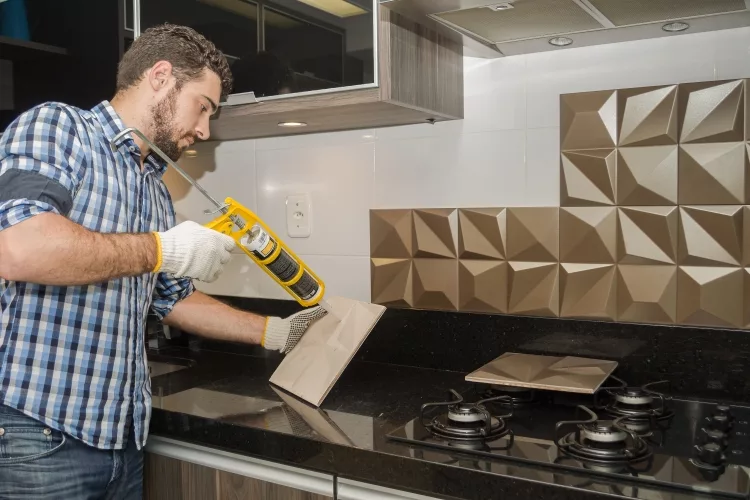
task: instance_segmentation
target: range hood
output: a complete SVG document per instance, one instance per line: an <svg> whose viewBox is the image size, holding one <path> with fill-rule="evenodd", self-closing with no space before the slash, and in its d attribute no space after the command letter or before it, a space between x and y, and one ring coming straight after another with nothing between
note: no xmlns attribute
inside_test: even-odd
<svg viewBox="0 0 750 500"><path fill-rule="evenodd" d="M504 0L380 0L384 6L427 25L464 44L464 55L489 58L619 42L750 26L750 0Z"/></svg>

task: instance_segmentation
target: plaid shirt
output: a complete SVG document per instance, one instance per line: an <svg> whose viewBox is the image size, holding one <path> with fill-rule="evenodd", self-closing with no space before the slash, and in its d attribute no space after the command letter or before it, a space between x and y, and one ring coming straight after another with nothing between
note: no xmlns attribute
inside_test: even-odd
<svg viewBox="0 0 750 500"><path fill-rule="evenodd" d="M148 274L85 286L46 286L25 282L0 280L0 402L99 449L121 449L127 441L132 422L137 446L145 445L151 411L151 391L145 356L144 330L149 310L162 319L176 303L194 291L191 280L176 280L161 274ZM139 233L167 230L176 223L171 198L161 178L167 166L150 154L141 170L140 150L130 136L119 139L117 152L113 153L108 142L126 126L106 100L89 111L50 102L33 108L16 119L0 137L0 191L11 192L0 198L0 232L43 212L61 213L61 206L44 192L64 193L69 211L61 214L91 231L106 233ZM8 186L21 178L46 187L35 196L12 196L25 190Z"/></svg>

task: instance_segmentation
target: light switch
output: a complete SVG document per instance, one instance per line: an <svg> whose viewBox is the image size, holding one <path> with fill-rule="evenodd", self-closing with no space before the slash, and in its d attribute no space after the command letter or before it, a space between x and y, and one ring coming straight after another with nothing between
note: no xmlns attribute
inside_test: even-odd
<svg viewBox="0 0 750 500"><path fill-rule="evenodd" d="M312 223L311 216L311 204L309 194L295 194L287 197L286 202L287 226L287 232L290 237L309 237L311 232L311 227Z"/></svg>

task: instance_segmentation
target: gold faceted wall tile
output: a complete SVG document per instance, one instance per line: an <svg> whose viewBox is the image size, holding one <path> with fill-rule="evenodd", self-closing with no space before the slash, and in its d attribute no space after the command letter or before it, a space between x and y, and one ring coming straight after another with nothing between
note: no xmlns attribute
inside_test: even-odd
<svg viewBox="0 0 750 500"><path fill-rule="evenodd" d="M531 262L549 262L558 260L559 244L559 207L517 207L507 209L507 259Z"/></svg>
<svg viewBox="0 0 750 500"><path fill-rule="evenodd" d="M506 209L500 208L478 208L476 209L459 209L458 215L459 225L458 252L461 259L504 259L506 244Z"/></svg>
<svg viewBox="0 0 750 500"><path fill-rule="evenodd" d="M630 89L618 91L619 135L619 146L636 146L670 145L677 144L678 138L678 126L677 85L670 86Z"/></svg>
<svg viewBox="0 0 750 500"><path fill-rule="evenodd" d="M413 297L413 284L412 263L410 259L393 259L371 258L371 299L373 303L395 307L410 307L414 306Z"/></svg>
<svg viewBox="0 0 750 500"><path fill-rule="evenodd" d="M680 211L680 222L678 256L680 264L688 266L739 266L742 259L743 217L743 206L681 206Z"/></svg>
<svg viewBox="0 0 750 500"><path fill-rule="evenodd" d="M683 84L679 86L680 116L680 143L713 142L727 142L742 141L744 137L744 80Z"/></svg>
<svg viewBox="0 0 750 500"><path fill-rule="evenodd" d="M509 284L509 301L508 312L515 314L522 314L548 316L557 316L559 311L559 304L558 263L522 262L509 262L508 274Z"/></svg>
<svg viewBox="0 0 750 500"><path fill-rule="evenodd" d="M748 170L748 154L745 142L727 143L685 144L680 147L679 174L679 204L741 204L745 202Z"/></svg>
<svg viewBox="0 0 750 500"><path fill-rule="evenodd" d="M618 262L624 264L675 264L677 257L678 235L678 207L620 207L618 217Z"/></svg>
<svg viewBox="0 0 750 500"><path fill-rule="evenodd" d="M418 258L414 260L414 307L422 309L457 310L458 306L458 261L454 259L440 259Z"/></svg>
<svg viewBox="0 0 750 500"><path fill-rule="evenodd" d="M615 264L581 264L565 263L560 265L560 294L561 298L560 317L588 317L608 319L614 319L616 314L616 293Z"/></svg>
<svg viewBox="0 0 750 500"><path fill-rule="evenodd" d="M459 264L459 310L475 312L506 313L508 307L507 300L508 280L507 275L508 263L503 261L481 260L461 260Z"/></svg>
<svg viewBox="0 0 750 500"><path fill-rule="evenodd" d="M617 321L652 323L674 323L677 315L677 265L655 265L651 266L637 265L622 265L618 266L617 289Z"/></svg>
<svg viewBox="0 0 750 500"><path fill-rule="evenodd" d="M560 209L560 261L568 263L615 263L616 259L617 211L616 207L570 207Z"/></svg>
<svg viewBox="0 0 750 500"><path fill-rule="evenodd" d="M457 257L456 246L458 221L457 220L457 209L421 209L413 211L414 253L414 257L425 258L453 258Z"/></svg>
<svg viewBox="0 0 750 500"><path fill-rule="evenodd" d="M750 268L744 268L744 293L745 315L745 320L744 318L745 328L750 329Z"/></svg>
<svg viewBox="0 0 750 500"><path fill-rule="evenodd" d="M678 294L677 317L678 322L685 324L719 326L742 327L744 319L743 291L744 283L743 268L711 267L696 267L688 266L678 268Z"/></svg>
<svg viewBox="0 0 750 500"><path fill-rule="evenodd" d="M750 206L746 206L743 210L743 219L744 231L743 238L744 256L744 260L743 265L750 266ZM748 301L750 301L750 295L748 295Z"/></svg>
<svg viewBox="0 0 750 500"><path fill-rule="evenodd" d="M617 152L613 149L601 149L571 152L564 152L561 156L561 206L583 206L614 205L617 163Z"/></svg>
<svg viewBox="0 0 750 500"><path fill-rule="evenodd" d="M622 205L659 205L676 204L678 200L678 146L623 147L618 149L617 172L617 204Z"/></svg>
<svg viewBox="0 0 750 500"><path fill-rule="evenodd" d="M370 256L377 258L408 258L412 256L412 215L411 210L370 210Z"/></svg>
<svg viewBox="0 0 750 500"><path fill-rule="evenodd" d="M616 146L617 128L617 93L613 91L598 91L564 95L561 96L560 107L561 129L561 147L563 151L585 149L610 148Z"/></svg>

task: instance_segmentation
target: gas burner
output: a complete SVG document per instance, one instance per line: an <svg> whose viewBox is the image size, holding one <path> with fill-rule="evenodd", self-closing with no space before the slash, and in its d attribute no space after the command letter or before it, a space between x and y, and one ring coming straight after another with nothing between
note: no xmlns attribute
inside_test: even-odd
<svg viewBox="0 0 750 500"><path fill-rule="evenodd" d="M475 441L484 442L485 440L498 438L507 435L509 431L504 420L512 415L494 416L486 409L486 404L502 400L512 407L512 402L505 396L483 399L474 403L467 403L455 390L449 390L451 401L436 403L428 403L421 406L420 421L433 435L456 442L470 442ZM447 407L447 414L441 414L428 420L426 410L437 407Z"/></svg>
<svg viewBox="0 0 750 500"><path fill-rule="evenodd" d="M591 416L589 420L579 421L564 421L556 423L555 434L555 441L560 451L566 455L578 459L583 463L596 464L631 464L640 462L649 458L652 454L646 441L634 431L625 427L622 422L629 417L620 417L614 420L600 420L597 415L585 406L577 407ZM568 433L563 433L562 429L575 425L576 430Z"/></svg>
<svg viewBox="0 0 750 500"><path fill-rule="evenodd" d="M647 384L642 387L628 387L626 383L616 377L610 377L619 383L620 387L604 387L597 392L595 398L595 406L598 410L602 410L609 416L615 418L623 418L623 426L644 436L649 434L655 429L661 429L673 418L674 412L667 408L667 402L672 400L663 394L652 389L655 385L668 384L666 380ZM609 401L602 401L604 393L609 396Z"/></svg>
<svg viewBox="0 0 750 500"><path fill-rule="evenodd" d="M539 403L538 393L532 389L510 386L492 385L482 393L482 399L489 399L501 397L504 398L497 400L492 404L505 408L516 408L530 406Z"/></svg>

